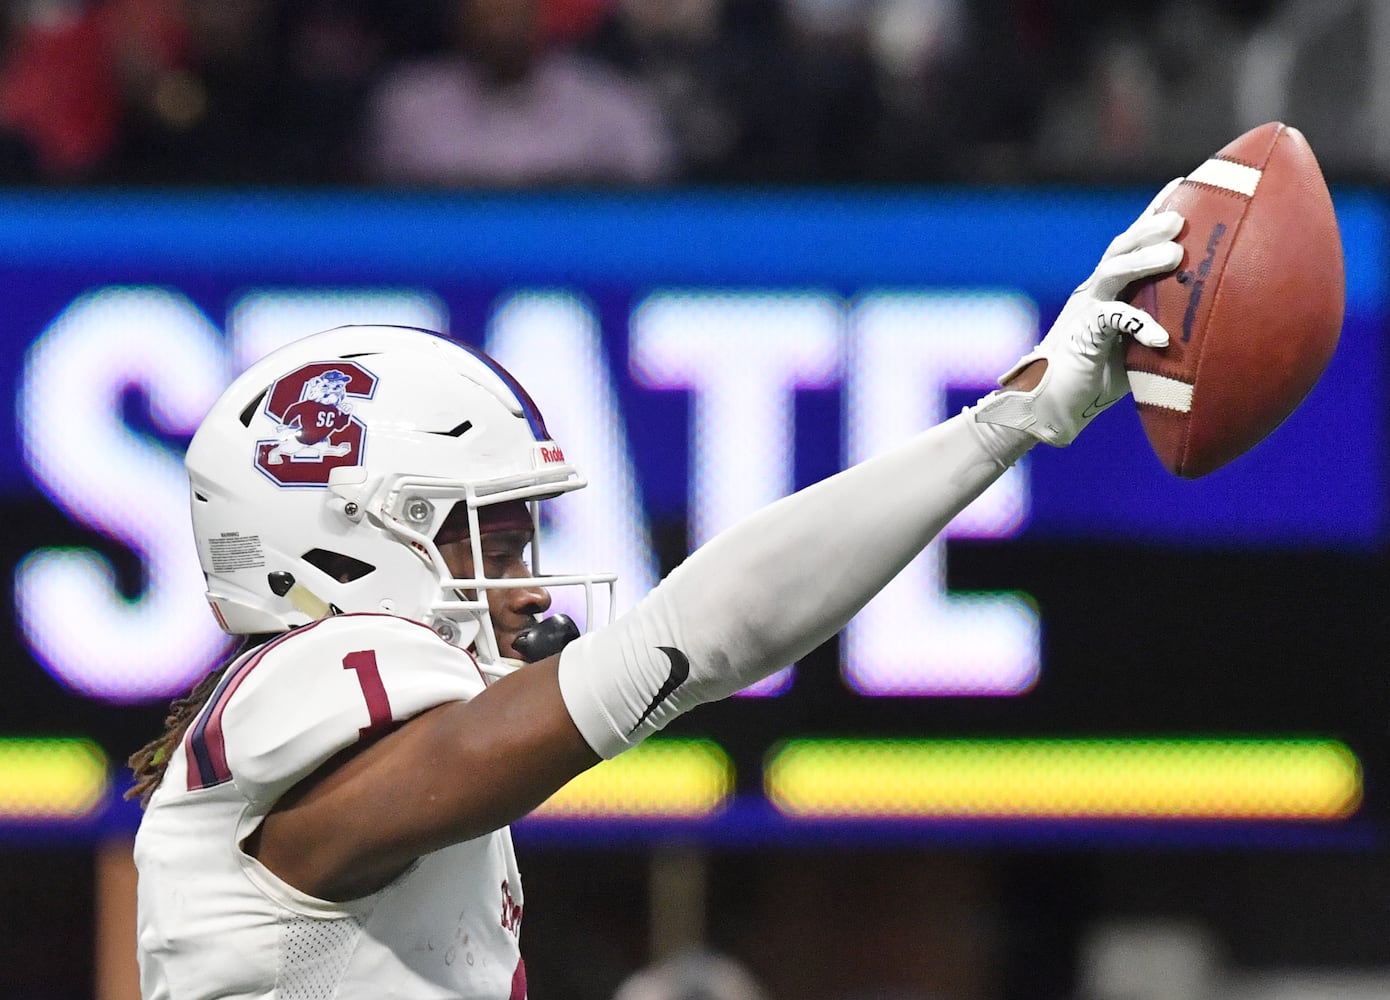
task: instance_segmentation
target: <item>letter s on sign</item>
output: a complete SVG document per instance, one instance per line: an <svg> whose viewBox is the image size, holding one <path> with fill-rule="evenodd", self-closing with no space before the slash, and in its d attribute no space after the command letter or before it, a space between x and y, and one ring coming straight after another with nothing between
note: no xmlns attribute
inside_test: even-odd
<svg viewBox="0 0 1390 1000"><path fill-rule="evenodd" d="M228 380L221 334L188 298L161 288L117 287L80 295L37 339L26 356L17 411L25 461L36 483L73 519L137 553L148 581L141 596L129 601L118 591L110 561L92 549L40 549L29 554L16 570L15 607L25 640L48 671L68 687L90 696L116 702L133 702L181 693L219 657L227 644L201 597L205 589L192 539L167 527L187 523L188 486L178 451L131 427L122 417L123 396L132 389L145 394L154 426L172 437L189 436Z"/></svg>

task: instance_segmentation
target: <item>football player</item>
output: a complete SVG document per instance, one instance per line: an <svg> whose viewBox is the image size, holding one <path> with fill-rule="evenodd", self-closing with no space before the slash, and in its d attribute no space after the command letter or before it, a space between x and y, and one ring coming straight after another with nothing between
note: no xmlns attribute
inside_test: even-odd
<svg viewBox="0 0 1390 1000"><path fill-rule="evenodd" d="M208 414L187 451L193 526L212 610L225 631L246 638L240 652L172 707L165 733L131 759L145 812L137 838L139 962L145 998L525 997L519 935L525 901L508 828L580 772L639 743L697 704L729 696L827 641L964 507L1040 440L1062 446L1129 389L1117 346L1127 337L1160 348L1169 337L1150 316L1116 299L1129 283L1176 267L1181 216L1151 208L1112 244L1039 345L1000 380L1004 387L905 444L775 503L697 550L634 608L606 625L593 623L594 593L611 575L538 576L539 505L585 485L524 391L487 356L424 331L372 326L342 328L305 338L260 360L233 383ZM334 372L362 447L272 464L273 417L325 371ZM583 636L563 616L546 616L552 588L580 587L591 610Z"/></svg>

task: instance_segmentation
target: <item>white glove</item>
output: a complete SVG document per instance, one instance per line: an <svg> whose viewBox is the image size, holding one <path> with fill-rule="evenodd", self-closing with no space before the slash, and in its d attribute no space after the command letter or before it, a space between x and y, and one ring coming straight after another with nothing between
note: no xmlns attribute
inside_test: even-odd
<svg viewBox="0 0 1390 1000"><path fill-rule="evenodd" d="M1028 389L1000 389L983 398L972 410L975 421L1022 430L1048 444L1061 447L1072 442L1093 417L1131 392L1119 345L1122 333L1149 347L1160 348L1168 345L1170 336L1149 313L1116 299L1123 289L1138 279L1171 271L1180 263L1184 251L1174 240L1186 221L1175 211L1156 211L1183 178L1176 178L1163 189L1139 218L1109 245L1094 273L1074 291L1042 342L998 379L1002 387L1035 361L1046 362L1040 381Z"/></svg>

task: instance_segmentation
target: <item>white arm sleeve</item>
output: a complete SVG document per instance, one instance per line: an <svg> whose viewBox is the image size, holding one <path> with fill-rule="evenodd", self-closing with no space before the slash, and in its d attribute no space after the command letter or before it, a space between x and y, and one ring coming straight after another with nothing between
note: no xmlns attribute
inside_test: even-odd
<svg viewBox="0 0 1390 1000"><path fill-rule="evenodd" d="M567 708L588 744L603 757L614 757L697 704L725 697L801 657L835 634L963 509L1034 443L1034 438L1014 429L976 423L972 409L921 433L906 444L772 504L703 545L632 610L607 627L576 640L562 652L558 678Z"/></svg>

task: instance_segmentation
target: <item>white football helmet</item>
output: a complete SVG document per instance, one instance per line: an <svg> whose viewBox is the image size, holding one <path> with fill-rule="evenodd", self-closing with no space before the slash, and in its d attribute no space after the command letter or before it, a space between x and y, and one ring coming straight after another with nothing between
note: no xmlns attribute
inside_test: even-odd
<svg viewBox="0 0 1390 1000"><path fill-rule="evenodd" d="M453 644L472 650L486 674L502 674L518 664L501 657L488 611L487 590L496 588L582 586L592 628L595 586L607 586L611 610L613 574L540 576L539 501L581 488L586 483L548 434L538 409L513 377L487 355L427 331L393 326L347 326L306 337L260 359L232 383L206 415L187 451L193 527L213 613L224 630L233 634L279 633L334 613L379 612L420 620ZM525 500L532 519L531 577L499 580L484 577L478 515L480 507ZM458 503L466 504L476 578L453 579L433 538Z"/></svg>

